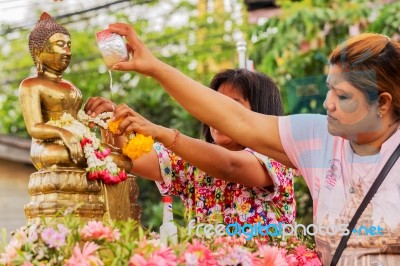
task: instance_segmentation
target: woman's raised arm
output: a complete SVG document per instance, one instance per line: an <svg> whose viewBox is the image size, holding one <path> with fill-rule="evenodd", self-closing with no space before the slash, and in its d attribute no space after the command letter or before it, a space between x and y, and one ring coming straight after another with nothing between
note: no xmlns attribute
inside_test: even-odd
<svg viewBox="0 0 400 266"><path fill-rule="evenodd" d="M121 23L116 23L109 26L109 30L126 37L131 56L130 60L126 62L122 62L114 65L114 70L135 71L150 76L158 81L167 92L174 98L191 114L206 124L217 129L242 145L275 159L288 166L293 166L283 149L279 135L278 122L278 117L259 114L248 110L230 98L208 88L188 77L176 69L162 62L153 55L141 41L133 28L129 25Z"/></svg>

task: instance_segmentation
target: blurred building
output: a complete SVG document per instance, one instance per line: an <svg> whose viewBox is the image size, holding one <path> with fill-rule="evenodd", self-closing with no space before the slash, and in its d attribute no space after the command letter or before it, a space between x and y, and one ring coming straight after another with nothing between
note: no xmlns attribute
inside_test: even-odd
<svg viewBox="0 0 400 266"><path fill-rule="evenodd" d="M245 0L244 2L247 8L247 9L249 16L249 23L254 24L262 24L267 18L281 14L280 13L280 8L276 5L276 1L274 0Z"/></svg>
<svg viewBox="0 0 400 266"><path fill-rule="evenodd" d="M30 140L14 137L7 135L0 135L0 228L6 228L8 234L21 226L26 225L26 221L23 206L29 202L28 187L29 177L35 170L31 162L30 155Z"/></svg>

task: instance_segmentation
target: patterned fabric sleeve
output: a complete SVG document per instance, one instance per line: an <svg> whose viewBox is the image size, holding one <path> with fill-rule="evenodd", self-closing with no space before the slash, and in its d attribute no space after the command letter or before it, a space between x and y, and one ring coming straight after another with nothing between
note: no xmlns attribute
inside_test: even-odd
<svg viewBox="0 0 400 266"><path fill-rule="evenodd" d="M291 181L293 177L292 169L287 167L284 165L264 155L258 153L247 148L245 150L253 154L264 167L267 171L271 178L273 182L273 188L269 187L259 188L253 188L259 190L265 190L269 191L269 195L266 198L266 200L270 200L274 197L279 195L280 191L281 191L287 187L289 181ZM274 191L271 194L271 188Z"/></svg>
<svg viewBox="0 0 400 266"><path fill-rule="evenodd" d="M163 179L163 182L156 182L157 187L162 195L172 195L179 196L187 190L187 185L188 181L186 177L185 170L187 164L183 160L183 159L176 155L171 151L167 149L160 143L155 143L153 147L156 152L157 153L160 167L161 175Z"/></svg>
<svg viewBox="0 0 400 266"><path fill-rule="evenodd" d="M293 169L289 168L277 161L247 148L245 150L253 154L265 168L272 179L273 185L268 187L253 187L252 189L260 201L261 199L264 203L269 205L268 217L268 221L273 223L278 222L293 223L296 214L295 209L295 202L293 186Z"/></svg>

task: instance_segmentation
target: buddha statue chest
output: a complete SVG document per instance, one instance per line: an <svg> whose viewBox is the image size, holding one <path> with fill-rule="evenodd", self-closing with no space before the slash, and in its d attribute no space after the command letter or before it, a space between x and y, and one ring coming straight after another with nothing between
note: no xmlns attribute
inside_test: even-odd
<svg viewBox="0 0 400 266"><path fill-rule="evenodd" d="M76 117L77 113L81 107L82 103L82 93L78 89L68 82L64 81L57 83L53 83L52 86L48 86L42 89L42 93L40 93L41 102L43 119L47 121L51 119L55 120L60 118L64 112L68 113Z"/></svg>

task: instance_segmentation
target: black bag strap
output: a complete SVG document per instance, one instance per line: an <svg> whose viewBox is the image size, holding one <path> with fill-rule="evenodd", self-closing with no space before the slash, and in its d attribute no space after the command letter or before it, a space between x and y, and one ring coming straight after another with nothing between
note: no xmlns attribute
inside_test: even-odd
<svg viewBox="0 0 400 266"><path fill-rule="evenodd" d="M330 266L336 266L344 250L351 235L351 233L358 221L360 217L375 194L389 172L399 157L400 155L400 143L396 149L386 163L374 182L356 211L349 224L347 228L349 231L349 235L343 235L339 244L336 250L332 260Z"/></svg>

